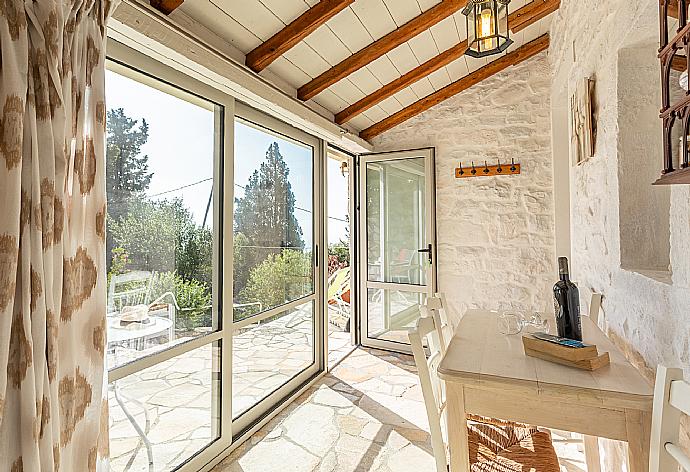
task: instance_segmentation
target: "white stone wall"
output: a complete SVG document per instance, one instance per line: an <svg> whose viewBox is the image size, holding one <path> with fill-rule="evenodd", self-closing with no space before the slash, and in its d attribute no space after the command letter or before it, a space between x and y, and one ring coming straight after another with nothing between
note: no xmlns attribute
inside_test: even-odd
<svg viewBox="0 0 690 472"><path fill-rule="evenodd" d="M468 308L500 309L511 308L527 312L544 309L551 301L551 289L555 279L554 228L550 125L550 72L545 52L538 56L496 75L375 138L375 151L398 150L431 146L436 147L436 205L439 289L445 293L456 317ZM495 164L498 158L504 164L512 158L522 164L522 174L518 176L486 177L456 179L453 172L458 165L469 166L470 162Z"/></svg>
<svg viewBox="0 0 690 472"><path fill-rule="evenodd" d="M634 192L634 187L620 185L620 172L627 172L619 140L627 138L622 124L631 120L626 109L619 109L618 86L629 86L630 82L617 80L619 52L626 48L658 48L658 0L562 0L560 9L552 26L550 56L554 78L553 84L554 100L566 100L576 81L590 75L596 79L597 125L599 130L595 156L583 165L571 169L572 253L575 279L584 287L604 293L602 326L651 381L657 363L683 367L690 377L690 186L676 186L670 189L670 258L671 280L621 268L620 215L621 189ZM622 470L624 446L603 441L605 470ZM647 157L657 161L657 170L662 168L661 155L656 153ZM637 185L647 187L650 179L642 177ZM650 133L648 126L641 126L637 133ZM659 119L656 133L661 133L661 123ZM649 134L649 140L657 140L657 136ZM651 118L639 115L640 121Z"/></svg>

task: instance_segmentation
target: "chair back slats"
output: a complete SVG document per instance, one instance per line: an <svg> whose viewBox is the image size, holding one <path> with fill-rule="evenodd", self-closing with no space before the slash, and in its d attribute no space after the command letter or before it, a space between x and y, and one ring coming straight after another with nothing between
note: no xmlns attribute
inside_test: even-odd
<svg viewBox="0 0 690 472"><path fill-rule="evenodd" d="M690 416L690 384L682 380L678 380L671 383L669 403L675 408Z"/></svg>
<svg viewBox="0 0 690 472"><path fill-rule="evenodd" d="M438 337L436 317L428 316L432 310L425 306L421 306L420 311L422 316L418 319L415 328L410 329L408 335L419 377L430 429L433 453L437 468L437 472L447 472L447 464L445 447L442 430L442 419L444 400L443 385L437 374L437 367L443 355L441 351L441 343ZM428 349L428 356L425 344Z"/></svg>
<svg viewBox="0 0 690 472"><path fill-rule="evenodd" d="M672 456L675 461L686 471L690 471L690 459L683 451L680 447L672 443L666 443L665 448L668 454Z"/></svg>
<svg viewBox="0 0 690 472"><path fill-rule="evenodd" d="M677 470L680 464L686 471L690 471L690 459L679 446L680 421L683 413L690 414L690 384L684 380L682 369L669 368L660 365L657 370L657 374L654 399L651 437L650 460L649 472L668 472Z"/></svg>

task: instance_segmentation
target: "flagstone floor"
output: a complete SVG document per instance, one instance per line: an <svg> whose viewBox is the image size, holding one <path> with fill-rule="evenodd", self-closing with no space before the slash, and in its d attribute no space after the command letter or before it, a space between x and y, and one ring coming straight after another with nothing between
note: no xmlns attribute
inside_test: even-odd
<svg viewBox="0 0 690 472"><path fill-rule="evenodd" d="M217 346L207 345L126 377L109 386L111 471L128 472L169 471L216 438L219 386L213 379L218 378L219 354ZM232 402L233 416L237 416L263 399L313 362L313 328L311 310L298 309L269 322L251 325L233 338L233 375ZM329 323L329 364L333 365L351 351L350 334L334 323ZM131 357L142 357L143 351L134 351ZM140 432L148 439L149 445L142 441ZM150 456L154 466L149 468ZM150 351L156 351L159 347L155 346ZM134 424L141 428L139 433Z"/></svg>
<svg viewBox="0 0 690 472"><path fill-rule="evenodd" d="M376 350L359 348L349 355L332 371L237 449L212 471L219 472L430 472L435 471L423 401L413 361L410 357ZM581 442L565 441L574 436L569 433L553 431L554 442L560 459L562 472L586 472Z"/></svg>

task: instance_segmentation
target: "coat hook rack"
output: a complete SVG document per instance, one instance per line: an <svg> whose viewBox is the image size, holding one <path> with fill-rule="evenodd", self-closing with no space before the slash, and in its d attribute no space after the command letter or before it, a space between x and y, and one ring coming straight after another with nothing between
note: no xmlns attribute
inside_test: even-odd
<svg viewBox="0 0 690 472"><path fill-rule="evenodd" d="M463 168L462 163L455 169L455 178L464 178L488 176L515 175L521 174L521 165L512 159L508 168L508 164L501 164L500 160L497 160L497 165L488 165L488 161L485 161L484 166L478 169L475 165L474 161L471 162L471 168L468 170L467 168Z"/></svg>

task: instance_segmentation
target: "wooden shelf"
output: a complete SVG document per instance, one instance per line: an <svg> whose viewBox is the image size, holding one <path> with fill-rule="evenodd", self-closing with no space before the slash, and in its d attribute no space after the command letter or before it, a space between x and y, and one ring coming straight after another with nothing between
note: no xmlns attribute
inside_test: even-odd
<svg viewBox="0 0 690 472"><path fill-rule="evenodd" d="M690 184L690 167L679 169L671 172L660 175L662 176L652 185L663 185L686 184Z"/></svg>

